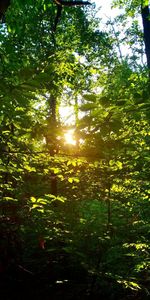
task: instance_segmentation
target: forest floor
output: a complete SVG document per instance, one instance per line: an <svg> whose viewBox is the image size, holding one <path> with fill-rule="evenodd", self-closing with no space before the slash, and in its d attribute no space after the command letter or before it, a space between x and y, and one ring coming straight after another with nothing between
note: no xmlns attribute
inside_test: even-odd
<svg viewBox="0 0 150 300"><path fill-rule="evenodd" d="M145 294L125 289L110 278L106 277L101 278L94 275L88 273L85 269L78 265L71 265L58 264L57 260L45 268L41 265L41 271L36 272L32 272L25 268L20 265L13 264L8 267L7 271L1 273L0 283L1 299L4 300L23 300L27 299L46 300L92 300L147 300L150 298Z"/></svg>

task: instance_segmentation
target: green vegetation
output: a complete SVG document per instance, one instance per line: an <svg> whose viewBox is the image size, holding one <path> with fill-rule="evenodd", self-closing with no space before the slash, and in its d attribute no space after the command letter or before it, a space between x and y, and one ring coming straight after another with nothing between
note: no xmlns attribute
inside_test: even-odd
<svg viewBox="0 0 150 300"><path fill-rule="evenodd" d="M113 19L108 19L105 30L99 29L101 21L97 18L94 4L89 6L64 6L61 16L55 30L54 29L57 7L55 1L45 0L11 0L9 6L2 10L4 1L0 1L0 18L2 14L3 21L0 25L0 195L0 287L2 300L31 299L55 300L64 299L69 300L88 299L129 300L147 300L150 296L150 163L150 77L149 69L150 44L145 25L150 26L150 20L146 14L149 10L148 1L114 1L114 5L123 8L124 13ZM71 117L60 113L62 107L67 107ZM64 137L72 131L74 132L68 141ZM140 26L139 16L143 19L143 30ZM69 122L64 121L68 117Z"/></svg>

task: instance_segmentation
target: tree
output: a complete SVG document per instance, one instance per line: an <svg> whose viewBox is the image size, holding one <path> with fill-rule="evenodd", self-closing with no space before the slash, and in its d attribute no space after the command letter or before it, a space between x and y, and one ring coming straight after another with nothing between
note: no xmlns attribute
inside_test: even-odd
<svg viewBox="0 0 150 300"><path fill-rule="evenodd" d="M144 36L145 50L146 55L147 59L147 65L150 70L150 15L149 6L147 2L149 1L142 1L141 6L141 13L143 25Z"/></svg>
<svg viewBox="0 0 150 300"><path fill-rule="evenodd" d="M55 299L62 298L103 298L108 299L139 298L143 299L149 292L148 280L149 276L149 187L149 126L148 113L149 105L148 78L146 69L139 62L135 63L133 56L140 57L135 42L137 36L141 43L141 33L135 21L130 28L126 27L124 31L124 38L120 33L119 22L124 22L124 17L118 17L113 23L110 19L106 33L97 29L99 22L88 7L65 7L56 31L53 30L57 9L55 2L45 1L28 1L24 4L21 0L13 1L6 14L6 23L0 25L1 61L0 101L1 117L1 150L0 181L1 189L0 216L1 220L0 231L2 236L0 270L12 293L11 286L16 287L14 298L21 298L19 290L25 290L25 298L31 295L46 299L51 292ZM62 121L59 112L61 102L74 107L74 120L69 126ZM63 132L75 126L78 137L78 149L65 144ZM131 56L118 53L120 41L132 46ZM7 286L5 281L2 287Z"/></svg>
<svg viewBox="0 0 150 300"><path fill-rule="evenodd" d="M148 1L143 0L139 1L132 1L128 0L130 1L114 1L114 4L120 6L124 5L126 13L126 16L129 16L134 17L137 13L141 15L143 26L143 38L145 46L145 52L147 60L147 66L149 69L150 65L150 41L149 37L150 29L149 10L149 5Z"/></svg>

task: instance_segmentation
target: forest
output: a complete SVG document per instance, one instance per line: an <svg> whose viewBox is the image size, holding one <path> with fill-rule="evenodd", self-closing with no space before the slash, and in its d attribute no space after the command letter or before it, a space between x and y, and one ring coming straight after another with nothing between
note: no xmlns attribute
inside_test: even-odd
<svg viewBox="0 0 150 300"><path fill-rule="evenodd" d="M22 300L26 299L47 300L150 300L150 9L148 0L110 0L112 15L105 14L105 20L99 16L97 5L103 7L105 1L63 0L0 0L0 292L2 300ZM117 15L113 15L113 9L117 9Z"/></svg>

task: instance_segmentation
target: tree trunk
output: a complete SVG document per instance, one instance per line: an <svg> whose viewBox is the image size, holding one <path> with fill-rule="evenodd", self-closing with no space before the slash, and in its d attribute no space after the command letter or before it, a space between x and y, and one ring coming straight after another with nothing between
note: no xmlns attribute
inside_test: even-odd
<svg viewBox="0 0 150 300"><path fill-rule="evenodd" d="M51 94L48 101L49 101L50 116L53 122L56 123L56 105L57 103L56 96L55 96L52 94Z"/></svg>
<svg viewBox="0 0 150 300"><path fill-rule="evenodd" d="M145 50L147 61L147 65L150 71L150 12L148 4L147 6L143 6L143 2L142 0L141 11L142 21L143 25L144 37Z"/></svg>
<svg viewBox="0 0 150 300"><path fill-rule="evenodd" d="M50 126L52 125L51 131L54 127L54 130L51 138L54 139L50 141L50 155L53 156L57 153L58 149L57 145L56 136L55 130L57 125L56 114L56 106L57 102L56 98L52 93L49 98L50 117ZM57 177L55 173L53 172L51 172L51 194L54 194L52 195L57 196Z"/></svg>
<svg viewBox="0 0 150 300"><path fill-rule="evenodd" d="M0 20L3 19L5 13L7 9L10 4L10 0L1 0L0 3Z"/></svg>

